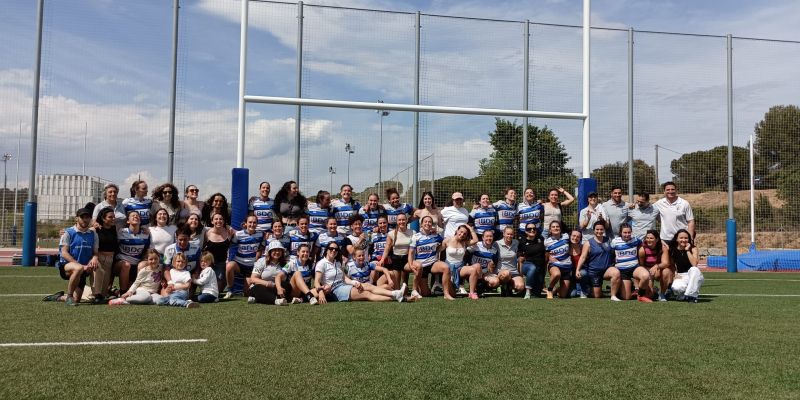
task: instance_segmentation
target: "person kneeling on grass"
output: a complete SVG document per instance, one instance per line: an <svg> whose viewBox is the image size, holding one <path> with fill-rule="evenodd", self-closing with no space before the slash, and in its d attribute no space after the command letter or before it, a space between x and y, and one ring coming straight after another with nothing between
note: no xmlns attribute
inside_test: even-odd
<svg viewBox="0 0 800 400"><path fill-rule="evenodd" d="M619 231L620 236L615 237L610 244L615 253L615 267L620 271L620 275L622 282L622 292L621 297L625 300L630 300L632 296L632 281L634 281L638 290L638 301L643 302L651 302L652 291L649 271L644 267L639 265L639 260L638 255L641 242L639 239L632 236L632 229L630 225L624 223L619 226Z"/></svg>
<svg viewBox="0 0 800 400"><path fill-rule="evenodd" d="M611 280L611 301L621 301L616 296L620 282L620 274L618 269L610 265L613 263L613 251L610 246L609 240L605 235L605 223L601 221L597 221L593 226L593 230L594 236L584 243L580 258L576 270L576 279L581 280L586 277L590 280L592 287L592 296L595 298L602 298L602 285L604 280Z"/></svg>
<svg viewBox="0 0 800 400"><path fill-rule="evenodd" d="M315 283L319 303L324 304L330 301L346 302L351 301L388 301L395 300L399 302L405 301L413 301L413 298L406 299L403 295L407 287L404 282L400 289L391 291L371 285L367 286L349 278L343 269L340 254L341 249L337 243L331 242L324 249L324 257L316 264Z"/></svg>
<svg viewBox="0 0 800 400"><path fill-rule="evenodd" d="M214 269L215 262L214 257L210 252L207 251L202 253L200 261L201 270L199 276L195 279L193 279L193 283L201 287L201 292L197 298L198 302L203 303L212 303L218 301L219 293L217 278L217 275Z"/></svg>
<svg viewBox="0 0 800 400"><path fill-rule="evenodd" d="M165 305L179 307L194 308L199 307L199 304L189 300L189 290L192 283L192 279L190 271L186 270L188 262L187 256L183 253L176 253L172 260L172 268L170 271L170 279L167 283L166 293L169 295L160 299L158 305Z"/></svg>
<svg viewBox="0 0 800 400"><path fill-rule="evenodd" d="M285 250L280 241L275 240L270 242L265 256L258 259L255 263L249 281L249 296L247 300L248 304L272 304L280 306L290 305L286 299L286 295L291 293L292 289L290 282L287 280L283 268L285 264Z"/></svg>
<svg viewBox="0 0 800 400"><path fill-rule="evenodd" d="M677 272L674 282L672 284L672 289L676 296L678 301L687 301L690 303L698 303L698 299L700 288L705 280L697 264L699 259L698 254L698 250L693 241L688 231L684 229L680 229L674 236L670 244L670 256Z"/></svg>
<svg viewBox="0 0 800 400"><path fill-rule="evenodd" d="M87 206L76 211L75 225L66 229L61 237L59 245L60 258L57 264L60 276L68 282L66 297L63 291L45 297L42 301L65 301L67 305L77 306L82 296L87 277L99 267L98 252L99 240L95 231L90 229L93 204L89 203Z"/></svg>
<svg viewBox="0 0 800 400"><path fill-rule="evenodd" d="M546 297L553 300L553 293L556 283L559 283L559 298L564 299L568 297L571 276L573 267L570 255L570 245L569 234L561 232L561 223L558 221L552 221L549 226L549 235L544 241L544 245L546 249L546 258L549 264L550 281L546 290Z"/></svg>
<svg viewBox="0 0 800 400"><path fill-rule="evenodd" d="M311 252L309 243L302 243L296 249L297 255L291 257L289 261L285 264L281 273L288 277L288 281L291 287L290 292L293 304L299 303L304 300L312 305L317 305L316 293L316 289L309 289L312 283L313 273L311 267L312 265L310 259ZM301 221L305 218L306 217L301 217ZM300 232L298 230L293 232Z"/></svg>
<svg viewBox="0 0 800 400"><path fill-rule="evenodd" d="M145 259L144 263L139 265L137 276L130 288L119 298L109 301L109 306L133 304L144 305L158 304L162 298L160 294L163 278L163 272L161 264L161 256L155 249L148 249L145 254Z"/></svg>
<svg viewBox="0 0 800 400"><path fill-rule="evenodd" d="M470 265L477 271L478 287L478 292L482 295L484 291L491 290L495 290L500 284L496 269L496 266L499 260L498 257L499 250L497 245L494 241L494 230L485 230L481 236L481 241L471 246L466 250L471 254Z"/></svg>
<svg viewBox="0 0 800 400"><path fill-rule="evenodd" d="M645 235L643 243L639 250L639 264L648 269L653 281L659 281L659 287L658 300L663 302L667 301L667 291L670 287L672 283L674 275L674 267L669 258L669 248L667 244L660 239L658 230L648 230Z"/></svg>
<svg viewBox="0 0 800 400"><path fill-rule="evenodd" d="M433 223L433 218L429 215L422 217L420 223L421 231L413 235L409 249L408 260L408 264L411 270L414 274L414 282L415 290L411 292L413 296L419 299L423 296L427 297L433 295L428 286L427 277L430 273L443 275L443 282L449 282L444 289L444 298L447 300L454 300L454 292L452 287L449 283L451 279L449 265L443 261L439 261L439 254L442 249L443 238L438 233L437 229Z"/></svg>

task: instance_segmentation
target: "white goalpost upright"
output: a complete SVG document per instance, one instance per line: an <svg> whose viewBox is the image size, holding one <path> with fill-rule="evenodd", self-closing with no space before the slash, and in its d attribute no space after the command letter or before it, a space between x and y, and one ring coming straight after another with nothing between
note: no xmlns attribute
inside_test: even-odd
<svg viewBox="0 0 800 400"><path fill-rule="evenodd" d="M232 187L232 203L236 201L236 192L242 193L240 185L247 182L240 174L237 180L236 170L247 172L244 166L244 156L246 107L248 103L341 108L375 110L457 114L545 118L579 120L583 120L582 161L582 179L590 178L590 83L590 42L591 0L583 0L582 48L583 65L582 112L578 113L512 109L500 109L447 106L439 106L393 103L375 103L328 99L317 99L294 97L281 97L247 94L245 85L247 74L246 66L247 58L248 10L249 0L241 0L241 28L238 126L237 145L237 160ZM242 204L232 204L233 211L233 223L237 221L237 206L242 208ZM295 159L300 158L299 144L295 142ZM246 204L244 204L244 212L241 216L246 215ZM414 154L418 154L418 149L414 148ZM415 188L419 182L412 182ZM415 146L419 145L415 140Z"/></svg>

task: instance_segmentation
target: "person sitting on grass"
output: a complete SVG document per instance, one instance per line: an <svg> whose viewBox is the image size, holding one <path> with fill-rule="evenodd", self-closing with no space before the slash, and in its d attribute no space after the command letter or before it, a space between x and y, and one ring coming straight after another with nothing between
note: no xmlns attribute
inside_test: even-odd
<svg viewBox="0 0 800 400"><path fill-rule="evenodd" d="M189 299L190 295L189 290L192 284L191 272L186 269L188 262L187 256L183 253L176 253L172 260L172 268L170 272L170 280L168 281L166 290L167 296L160 299L158 305L164 305L189 308L196 308L200 305Z"/></svg>
<svg viewBox="0 0 800 400"><path fill-rule="evenodd" d="M672 283L674 275L674 267L670 261L668 245L660 239L658 230L648 230L645 235L643 243L639 250L639 263L649 270L651 276L653 281L659 281L659 288L658 299L663 302L668 300L666 294Z"/></svg>
<svg viewBox="0 0 800 400"><path fill-rule="evenodd" d="M697 248L694 244L688 230L684 229L680 229L676 233L670 243L670 256L676 271L676 276L672 285L672 289L676 296L678 301L686 301L690 303L698 303L699 291L705 279L697 266L699 258Z"/></svg>
<svg viewBox="0 0 800 400"><path fill-rule="evenodd" d="M163 272L161 264L161 256L155 249L150 249L146 251L144 263L140 266L135 280L128 290L119 298L108 301L110 306L131 304L144 305L158 304L161 300L162 296L160 295L163 279Z"/></svg>
<svg viewBox="0 0 800 400"><path fill-rule="evenodd" d="M425 297L433 295L428 286L427 277L430 274L442 274L442 280L447 283L444 288L444 299L449 300L454 300L454 289L450 283L451 279L450 272L450 268L448 264L439 260L439 255L444 246L442 244L444 239L439 234L435 225L433 219L430 215L425 215L420 222L420 232L414 234L409 249L408 262L414 275L414 290L411 295L420 299L420 295Z"/></svg>
<svg viewBox="0 0 800 400"><path fill-rule="evenodd" d="M317 290L318 303L324 304L328 302L367 301L413 301L413 298L407 299L402 296L406 289L406 283L402 285L400 290L391 291L371 285L366 286L357 281L349 279L342 266L341 250L338 243L330 242L324 249L324 257L316 264L315 273L315 286Z"/></svg>
<svg viewBox="0 0 800 400"><path fill-rule="evenodd" d="M465 265L467 248L479 242L478 238L473 228L468 225L464 224L456 228L453 236L445 238L443 243L445 254L445 261L450 269L452 283L458 294L467 294L464 290L461 284L461 278L466 278L469 283L469 288L468 297L473 300L478 300L477 289L478 278L480 271L480 267L473 265Z"/></svg>
<svg viewBox="0 0 800 400"><path fill-rule="evenodd" d="M593 297L598 299L602 297L602 285L604 280L611 280L611 301L621 301L615 296L619 288L620 278L619 270L612 266L613 262L613 251L610 246L609 240L605 235L605 223L601 221L596 221L593 227L593 231L594 235L584 243L578 265L576 267L576 279L581 280L584 276L588 276L592 286L592 293Z"/></svg>
<svg viewBox="0 0 800 400"><path fill-rule="evenodd" d="M494 230L485 230L481 236L481 241L469 247L467 251L471 254L470 265L477 270L478 286L478 292L482 294L486 289L495 290L500 284L496 269L498 258L499 249L494 240Z"/></svg>
<svg viewBox="0 0 800 400"><path fill-rule="evenodd" d="M87 277L99 267L98 252L99 240L95 231L90 229L92 222L93 203L88 203L86 207L76 210L75 225L65 229L59 243L59 251L60 257L56 265L60 275L64 280L68 280L66 296L63 291L44 297L43 301L62 301L71 306L77 306L82 296Z"/></svg>
<svg viewBox="0 0 800 400"><path fill-rule="evenodd" d="M280 306L290 305L286 299L286 295L291 293L292 289L290 282L287 280L283 268L286 262L285 257L285 250L280 241L275 240L270 243L267 249L266 254L255 262L252 272L249 278L249 291L248 304L272 304Z"/></svg>
<svg viewBox="0 0 800 400"><path fill-rule="evenodd" d="M297 255L291 257L289 261L284 265L282 273L287 277L291 288L292 303L298 303L304 300L312 305L317 305L316 293L316 289L308 289L312 286L313 270L311 260L311 248L309 243L303 243L296 249ZM298 233L298 230L293 231Z"/></svg>
<svg viewBox="0 0 800 400"><path fill-rule="evenodd" d="M231 248L234 253L233 259L226 264L226 270L227 292L224 298L229 300L233 294L234 280L236 274L241 274L245 281L252 275L255 262L261 257L261 253L264 247L264 240L263 233L256 231L258 221L256 215L248 215L243 224L244 229L236 232L231 239ZM249 290L249 282L244 283L244 294L250 297Z"/></svg>
<svg viewBox="0 0 800 400"><path fill-rule="evenodd" d="M638 289L638 301L643 302L651 302L652 291L650 283L650 274L648 270L639 264L638 255L640 240L632 236L632 229L630 225L624 223L619 226L618 235L612 240L610 245L614 249L615 255L615 267L620 271L620 275L622 282L622 292L621 297L625 300L630 300L632 296L632 280Z"/></svg>
<svg viewBox="0 0 800 400"><path fill-rule="evenodd" d="M573 267L570 255L569 236L567 233L562 233L560 221L553 221L548 225L549 234L544 243L546 250L546 257L549 265L550 281L546 290L546 295L547 299L554 299L553 293L556 283L559 283L559 298L564 299L568 297L571 277Z"/></svg>
<svg viewBox="0 0 800 400"><path fill-rule="evenodd" d="M215 263L214 256L209 252L207 251L202 253L200 261L201 270L199 276L195 279L193 279L193 283L201 287L201 292L197 298L198 302L203 303L212 303L218 301L219 293L217 278L214 268Z"/></svg>

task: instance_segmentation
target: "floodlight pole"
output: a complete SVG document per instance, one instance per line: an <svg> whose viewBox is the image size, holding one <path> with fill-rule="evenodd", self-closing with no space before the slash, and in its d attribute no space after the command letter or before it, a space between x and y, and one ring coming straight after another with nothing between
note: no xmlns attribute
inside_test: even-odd
<svg viewBox="0 0 800 400"><path fill-rule="evenodd" d="M350 166L351 156L355 151L355 147L350 145L349 143L346 143L345 150L348 156L347 175L347 184L351 184L350 179Z"/></svg>
<svg viewBox="0 0 800 400"><path fill-rule="evenodd" d="M530 21L526 20L524 23L524 54L523 69L524 73L523 82L523 110L527 111L529 108L529 67L530 25ZM524 193L528 184L528 117L523 117L522 142L522 184L521 189Z"/></svg>
<svg viewBox="0 0 800 400"><path fill-rule="evenodd" d="M36 50L34 72L34 80L32 98L33 100L32 109L31 142L31 160L30 165L28 197L25 207L25 211L23 223L23 247L22 266L33 266L35 262L36 232L36 221L37 207L35 195L36 167L37 140L38 130L38 119L40 88L42 36L44 4L44 0L38 0L37 5L37 25Z"/></svg>
<svg viewBox="0 0 800 400"><path fill-rule="evenodd" d="M749 147L750 179L750 204L751 242L750 247L751 251L755 250L755 212L754 205L755 201L754 186L754 154L753 135L750 135L748 146Z"/></svg>
<svg viewBox="0 0 800 400"><path fill-rule="evenodd" d="M330 193L334 193L333 190L333 175L336 174L335 168L333 166L329 166L330 182Z"/></svg>
<svg viewBox="0 0 800 400"><path fill-rule="evenodd" d="M591 7L591 0L584 0L583 3L583 86L582 94L583 98L582 113L585 117L583 121L583 161L582 178L590 178L590 78L590 45Z"/></svg>
<svg viewBox="0 0 800 400"><path fill-rule="evenodd" d="M14 197L13 216L13 227L12 229L13 233L11 242L12 246L16 246L17 226L17 215L19 192L19 165L21 150L22 123L20 120L20 124L18 138L17 155L16 162L16 176Z"/></svg>
<svg viewBox="0 0 800 400"><path fill-rule="evenodd" d="M179 30L178 31L180 0L173 0L173 19L172 42L172 59L171 82L170 104L169 127L168 169L167 172L167 182L173 183L174 175L175 130L176 102L177 72L177 61Z"/></svg>

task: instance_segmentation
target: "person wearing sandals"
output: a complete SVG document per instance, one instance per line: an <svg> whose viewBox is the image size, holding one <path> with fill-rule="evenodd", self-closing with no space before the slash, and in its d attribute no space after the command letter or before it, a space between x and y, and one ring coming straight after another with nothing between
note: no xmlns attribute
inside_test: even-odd
<svg viewBox="0 0 800 400"><path fill-rule="evenodd" d="M638 289L638 301L643 302L653 302L650 298L652 295L651 282L649 270L643 266L639 265L639 259L638 255L641 242L639 239L632 236L632 229L630 225L623 223L618 228L618 236L614 237L610 244L615 253L615 267L619 270L622 283L621 287L622 291L621 296L623 300L630 300L633 294L632 289L633 283Z"/></svg>
<svg viewBox="0 0 800 400"><path fill-rule="evenodd" d="M553 220L548 227L550 233L544 242L547 254L546 257L549 265L550 281L546 290L546 296L549 300L554 298L553 292L555 288L555 284L559 282L559 298L566 299L569 294L569 289L573 266L570 256L569 235L561 232L561 222Z"/></svg>
<svg viewBox="0 0 800 400"><path fill-rule="evenodd" d="M670 244L670 257L674 266L676 271L676 276L671 287L678 301L686 301L690 303L698 303L699 291L705 279L697 266L699 258L697 249L688 230L684 229L679 229L674 235Z"/></svg>
<svg viewBox="0 0 800 400"><path fill-rule="evenodd" d="M530 299L539 295L544 285L544 280L546 269L546 248L544 244L544 239L539 231L536 223L531 221L526 224L525 229L526 238L519 243L519 256L522 262L522 271L526 278L525 284L526 292L523 299Z"/></svg>
<svg viewBox="0 0 800 400"><path fill-rule="evenodd" d="M477 289L477 285L480 272L480 268L473 265L469 265L465 266L465 259L467 248L478 243L478 237L474 230L471 226L465 224L458 227L453 236L444 239L443 244L445 252L445 260L450 269L452 282L457 291L457 294L467 294L469 299L478 300ZM469 285L469 293L465 292L461 284L462 277L468 279Z"/></svg>
<svg viewBox="0 0 800 400"><path fill-rule="evenodd" d="M669 248L667 244L661 240L657 230L649 230L645 233L642 246L639 249L638 255L640 264L649 270L651 278L655 281L659 281L659 287L658 300L663 302L668 300L666 294L672 283L674 276L674 267L671 262L669 256Z"/></svg>
<svg viewBox="0 0 800 400"><path fill-rule="evenodd" d="M601 221L596 221L593 227L593 236L584 243L579 262L576 268L576 278L580 281L584 275L588 277L592 286L592 291L593 297L598 299L602 297L602 288L603 280L609 280L611 283L611 301L621 301L616 295L618 291L620 283L620 275L619 270L612 266L614 253L610 245L610 241L605 234L605 223Z"/></svg>
<svg viewBox="0 0 800 400"><path fill-rule="evenodd" d="M76 210L75 225L65 229L59 244L59 259L56 265L61 278L68 281L66 294L62 291L46 297L43 301L64 301L68 305L77 306L81 298L87 278L95 269L99 268L98 252L99 240L96 232L91 229L91 220L93 204L89 203L86 207Z"/></svg>
<svg viewBox="0 0 800 400"><path fill-rule="evenodd" d="M161 300L160 292L162 287L163 273L160 254L155 249L148 249L146 253L145 261L139 269L135 280L128 290L118 298L109 301L109 306L134 304L137 305L147 305L158 304Z"/></svg>
<svg viewBox="0 0 800 400"><path fill-rule="evenodd" d="M297 254L292 256L283 268L283 272L288 279L291 289L292 303L302 302L304 300L312 305L317 305L316 293L316 289L311 289L313 276L313 264L311 261L311 246L303 242L296 250Z"/></svg>
<svg viewBox="0 0 800 400"><path fill-rule="evenodd" d="M319 304L325 304L329 302L366 301L413 301L413 298L406 299L403 295L407 285L402 285L400 290L391 291L371 285L367 287L359 282L351 279L347 275L342 265L341 247L335 242L331 242L324 250L324 255L317 263L315 269L315 286L317 290L317 297Z"/></svg>
<svg viewBox="0 0 800 400"><path fill-rule="evenodd" d="M285 256L286 252L280 241L271 241L268 247L265 255L257 260L253 266L252 273L249 278L249 296L247 300L247 304L272 304L280 306L289 305L289 301L285 297L292 292L292 287L283 270L286 261Z"/></svg>

